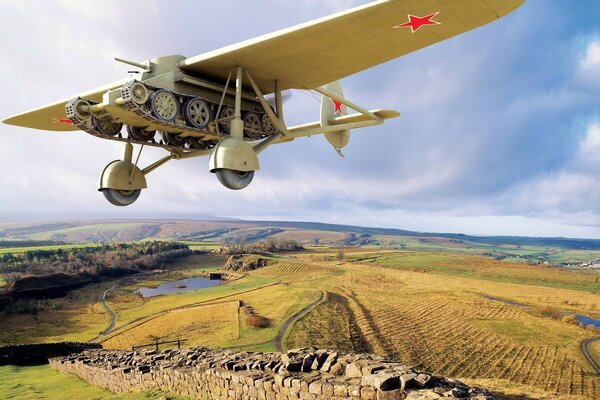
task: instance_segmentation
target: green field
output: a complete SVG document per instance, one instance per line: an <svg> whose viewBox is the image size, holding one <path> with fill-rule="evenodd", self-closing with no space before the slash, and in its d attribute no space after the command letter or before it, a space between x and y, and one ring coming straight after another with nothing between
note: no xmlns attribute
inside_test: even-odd
<svg viewBox="0 0 600 400"><path fill-rule="evenodd" d="M600 284L596 278L598 274L590 272L577 272L541 265L531 265L511 264L506 262L500 263L490 259L468 255L446 253L408 252L389 254L371 254L356 256L349 256L349 259L360 262L364 260L369 263L391 268L439 274L454 277L473 278L508 283L513 283L564 289L569 289L594 293L600 292Z"/></svg>
<svg viewBox="0 0 600 400"><path fill-rule="evenodd" d="M69 249L89 247L95 247L100 246L103 244L91 243L84 243L82 244L66 244L45 246L25 247L0 247L0 254L6 254L10 253L12 254L23 253L28 251L43 250L48 250Z"/></svg>
<svg viewBox="0 0 600 400"><path fill-rule="evenodd" d="M104 400L155 400L166 397L175 400L183 400L187 398L158 391L153 391L118 395L89 385L75 377L61 374L51 369L48 365L28 367L0 366L0 398L4 400L63 400L67 399Z"/></svg>

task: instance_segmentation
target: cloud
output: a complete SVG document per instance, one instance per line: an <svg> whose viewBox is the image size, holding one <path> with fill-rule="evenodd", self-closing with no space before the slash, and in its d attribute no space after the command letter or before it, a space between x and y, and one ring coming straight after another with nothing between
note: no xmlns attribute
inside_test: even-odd
<svg viewBox="0 0 600 400"><path fill-rule="evenodd" d="M589 128L586 135L580 143L580 150L583 155L593 155L600 156L600 123L593 123Z"/></svg>
<svg viewBox="0 0 600 400"><path fill-rule="evenodd" d="M584 73L587 81L598 72L598 40L581 49L578 35L593 37L598 21L582 22L572 5L530 0L518 11L490 25L342 80L348 98L366 107L399 109L404 115L379 127L355 131L342 160L321 136L273 147L261 154L261 169L250 188L241 192L226 191L208 171L206 158L173 162L148 176L149 188L131 210L115 210L96 191L97 177L108 162L118 157L121 146L78 133L54 134L1 126L0 167L0 210L104 211L127 217L129 212L178 211L242 217L297 219L374 224L432 231L449 230L473 233L543 233L578 232L574 220L584 236L596 231L586 223L600 221L597 187L600 167L599 98L595 89L578 78ZM46 0L31 8L17 0L0 2L0 75L12 77L0 81L0 107L5 117L126 76L127 67L112 62L113 55L140 61L157 56L178 53L190 56L369 2L346 0L196 2L191 0L174 2L133 0L80 3L73 0ZM318 101L299 92L288 102L285 117L291 124L318 120ZM161 151L145 149L141 164L146 165L161 157ZM548 30L547 20L563 22Z"/></svg>
<svg viewBox="0 0 600 400"><path fill-rule="evenodd" d="M588 74L595 77L600 77L600 39L595 41L591 42L587 48L585 55L580 59L579 63L580 67L584 73Z"/></svg>

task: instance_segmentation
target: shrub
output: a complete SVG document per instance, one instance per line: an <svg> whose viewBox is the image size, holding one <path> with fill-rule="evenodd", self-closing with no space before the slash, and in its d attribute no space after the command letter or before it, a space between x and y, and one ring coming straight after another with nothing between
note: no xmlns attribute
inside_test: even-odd
<svg viewBox="0 0 600 400"><path fill-rule="evenodd" d="M261 316L257 314L252 314L254 315L249 315L246 319L246 323L248 327L253 328L263 329L269 327L271 323L269 319L265 317Z"/></svg>

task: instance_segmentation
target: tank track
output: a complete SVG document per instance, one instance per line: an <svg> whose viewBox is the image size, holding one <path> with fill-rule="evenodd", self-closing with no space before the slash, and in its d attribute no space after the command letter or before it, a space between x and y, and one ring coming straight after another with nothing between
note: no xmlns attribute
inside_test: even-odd
<svg viewBox="0 0 600 400"><path fill-rule="evenodd" d="M149 141L145 142L137 140L131 137L123 138L122 133L120 133L116 136L107 135L97 129L91 121L91 118L87 119L80 118L75 109L75 104L80 100L85 100L91 105L97 104L81 98L74 98L67 103L65 107L67 116L72 122L74 126L91 135L105 139L127 142L137 144L163 148L169 151L207 150L215 146L221 135L227 135L224 133L209 132L207 128L201 129L187 125L184 120L183 125L177 123L177 120L171 122L162 120L154 116L147 105L148 102L142 105L135 102L132 87L134 83L143 83L150 93L162 89L137 80L131 80L124 84L121 89L121 96L123 100L123 105L127 111L134 113L141 119L148 122L149 125L156 126L158 131L165 130L176 130L181 132L176 134L187 133L191 132L197 134L193 136L204 143L204 148L198 149L190 147L188 149L185 144L181 146L170 145L166 143L158 143L153 139ZM196 96L194 96L171 91L178 99L181 105ZM271 136L267 133L263 132L261 138ZM206 100L205 101L214 108L215 104ZM261 119L265 113L257 113ZM214 119L218 119L217 115Z"/></svg>
<svg viewBox="0 0 600 400"><path fill-rule="evenodd" d="M90 119L83 119L78 116L75 110L75 104L80 100L85 100L78 97L70 100L65 106L67 118L69 118L74 126L90 135L104 139L148 146L162 148L175 153L179 153L183 150L187 150L186 148L171 146L150 141L146 142L139 141L132 138L123 138L121 132L116 136L107 135L95 128ZM98 104L86 100L90 105Z"/></svg>

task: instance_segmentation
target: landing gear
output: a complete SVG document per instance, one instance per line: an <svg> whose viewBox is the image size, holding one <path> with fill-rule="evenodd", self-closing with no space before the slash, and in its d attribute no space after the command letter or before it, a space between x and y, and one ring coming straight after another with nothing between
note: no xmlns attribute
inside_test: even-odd
<svg viewBox="0 0 600 400"><path fill-rule="evenodd" d="M142 190L147 188L147 183L145 177L145 172L132 163L133 153L133 147L130 143L126 143L124 149L122 160L116 160L108 164L100 176L100 184L99 189L110 203L116 206L123 207L133 204L139 197Z"/></svg>
<svg viewBox="0 0 600 400"><path fill-rule="evenodd" d="M215 172L219 181L227 188L233 190L241 190L245 188L252 182L254 175L254 171L239 171L227 169L216 169Z"/></svg>
<svg viewBox="0 0 600 400"><path fill-rule="evenodd" d="M151 111L155 117L162 121L171 122L175 120L179 113L179 102L176 96L169 91L162 89L155 92L150 96L149 105Z"/></svg>
<svg viewBox="0 0 600 400"><path fill-rule="evenodd" d="M107 200L112 204L119 207L123 207L128 206L134 203L139 197L141 193L141 189L133 190L104 189L103 188L102 192Z"/></svg>

